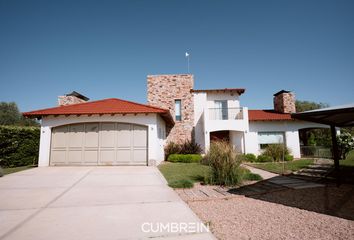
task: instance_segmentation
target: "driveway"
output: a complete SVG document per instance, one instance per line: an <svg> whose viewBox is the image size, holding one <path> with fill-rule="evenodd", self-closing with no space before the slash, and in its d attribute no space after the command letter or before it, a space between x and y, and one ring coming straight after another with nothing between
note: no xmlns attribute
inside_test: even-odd
<svg viewBox="0 0 354 240"><path fill-rule="evenodd" d="M104 239L144 239L149 238L164 239L215 239L212 235L206 232L199 219L168 185L156 167L45 167L32 169L8 175L0 179L0 240L7 239L65 240Z"/></svg>

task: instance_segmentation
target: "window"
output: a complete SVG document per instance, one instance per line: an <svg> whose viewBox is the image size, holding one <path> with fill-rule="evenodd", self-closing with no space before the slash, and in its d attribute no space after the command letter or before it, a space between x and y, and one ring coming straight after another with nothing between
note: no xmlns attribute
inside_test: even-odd
<svg viewBox="0 0 354 240"><path fill-rule="evenodd" d="M261 150L262 149L266 148L269 144L283 144L284 142L284 132L258 132L258 142Z"/></svg>
<svg viewBox="0 0 354 240"><path fill-rule="evenodd" d="M228 118L228 107L227 100L216 100L214 101L215 105L215 119L218 120L227 120Z"/></svg>
<svg viewBox="0 0 354 240"><path fill-rule="evenodd" d="M181 110L181 100L175 100L175 120L177 121L181 121L182 117Z"/></svg>

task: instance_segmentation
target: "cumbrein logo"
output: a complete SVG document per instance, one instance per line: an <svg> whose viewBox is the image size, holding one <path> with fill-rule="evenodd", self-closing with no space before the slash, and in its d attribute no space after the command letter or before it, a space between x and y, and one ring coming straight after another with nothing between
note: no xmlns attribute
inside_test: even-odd
<svg viewBox="0 0 354 240"><path fill-rule="evenodd" d="M141 230L145 233L161 233L165 232L172 233L195 233L210 232L209 228L209 224L204 224L200 222L174 222L166 223L158 222L154 223L150 222L146 222L141 225Z"/></svg>

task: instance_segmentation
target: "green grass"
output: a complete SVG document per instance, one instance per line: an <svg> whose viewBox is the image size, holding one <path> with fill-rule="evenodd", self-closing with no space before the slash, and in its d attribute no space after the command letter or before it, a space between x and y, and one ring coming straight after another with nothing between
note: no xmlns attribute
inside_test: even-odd
<svg viewBox="0 0 354 240"><path fill-rule="evenodd" d="M167 180L169 186L173 188L192 188L195 182L203 182L206 176L210 175L210 167L199 163L175 163L167 162L160 165L159 168L161 172ZM247 169L241 168L239 172L243 174L242 179L243 180L255 181L262 180L262 177L257 174L253 174Z"/></svg>
<svg viewBox="0 0 354 240"><path fill-rule="evenodd" d="M354 167L354 150L352 151L348 154L346 159L344 160L340 160L339 164L341 165L339 166L345 166Z"/></svg>
<svg viewBox="0 0 354 240"><path fill-rule="evenodd" d="M302 159L300 160L296 160L288 162L286 162L285 161L284 166L286 172L292 171L291 172L297 171L308 166L309 165L313 164L313 160L311 159ZM249 164L252 166L256 168L262 169L267 171L279 174L283 172L283 163L275 162L268 162L266 163L260 163L254 164L256 163Z"/></svg>
<svg viewBox="0 0 354 240"><path fill-rule="evenodd" d="M3 168L4 175L5 175L21 171L29 169L34 167L36 166L21 166L21 167L5 168Z"/></svg>
<svg viewBox="0 0 354 240"><path fill-rule="evenodd" d="M169 186L173 187L177 185L183 185L183 182L187 180L193 183L203 181L204 177L208 174L210 170L209 166L206 166L199 163L173 163L167 162L165 163L160 165L159 168L161 172L164 176L168 182Z"/></svg>
<svg viewBox="0 0 354 240"><path fill-rule="evenodd" d="M258 174L257 174L250 172L247 168L246 170L248 170L248 171L245 172L243 176L243 180L254 181L259 181L264 179Z"/></svg>

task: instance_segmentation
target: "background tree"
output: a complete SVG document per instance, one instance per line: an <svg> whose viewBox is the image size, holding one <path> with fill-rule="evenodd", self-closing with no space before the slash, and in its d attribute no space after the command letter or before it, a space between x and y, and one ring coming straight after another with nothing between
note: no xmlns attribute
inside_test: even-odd
<svg viewBox="0 0 354 240"><path fill-rule="evenodd" d="M17 106L18 105L14 102L0 102L0 125L7 125L28 126L39 126L39 124L37 121L23 117Z"/></svg>
<svg viewBox="0 0 354 240"><path fill-rule="evenodd" d="M296 108L296 112L300 112L313 110L318 109L329 107L329 104L325 103L318 103L310 101L305 101L297 100L295 103Z"/></svg>
<svg viewBox="0 0 354 240"><path fill-rule="evenodd" d="M302 145L309 146L323 146L327 147L331 146L331 137L329 129L301 129L300 131L299 129L300 140L302 144ZM329 107L329 104L325 103L318 103L310 101L305 101L297 100L295 104L296 106L296 110L297 112L301 112L324 108Z"/></svg>

